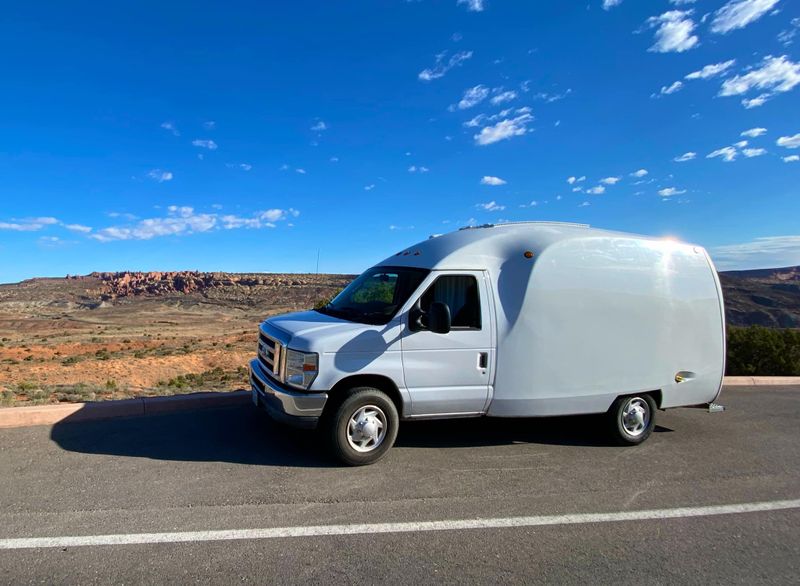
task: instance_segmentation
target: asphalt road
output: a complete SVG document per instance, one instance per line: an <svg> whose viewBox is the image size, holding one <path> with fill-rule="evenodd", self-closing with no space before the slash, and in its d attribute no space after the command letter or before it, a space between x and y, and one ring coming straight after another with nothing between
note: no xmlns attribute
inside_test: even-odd
<svg viewBox="0 0 800 586"><path fill-rule="evenodd" d="M0 583L54 582L314 582L405 583L454 582L665 583L669 582L796 583L800 574L800 508L719 515L602 522L576 522L502 528L423 531L423 522L641 511L800 499L800 387L726 388L720 400L729 410L718 415L683 408L659 414L657 432L642 446L624 449L606 444L596 418L563 418L540 420L469 420L404 424L396 446L380 464L356 469L335 466L316 445L314 435L280 428L249 406L127 419L0 431L0 543L13 538L121 535L196 531L188 542L0 549ZM386 523L419 523L420 530L379 534L368 528L354 534L205 541L192 538L208 531Z"/></svg>

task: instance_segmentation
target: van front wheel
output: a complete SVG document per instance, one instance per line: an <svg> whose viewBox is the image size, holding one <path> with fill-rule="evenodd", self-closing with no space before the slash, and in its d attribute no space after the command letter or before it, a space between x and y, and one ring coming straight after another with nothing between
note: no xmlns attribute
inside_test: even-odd
<svg viewBox="0 0 800 586"><path fill-rule="evenodd" d="M642 394L618 397L612 405L607 415L610 431L616 442L622 445L636 445L645 441L651 434L655 426L655 414L657 407L654 399L648 394Z"/></svg>
<svg viewBox="0 0 800 586"><path fill-rule="evenodd" d="M399 416L393 401L382 391L369 387L358 387L348 391L344 399L325 421L325 431L335 456L344 463L354 466L370 464L382 458L394 443L398 432Z"/></svg>

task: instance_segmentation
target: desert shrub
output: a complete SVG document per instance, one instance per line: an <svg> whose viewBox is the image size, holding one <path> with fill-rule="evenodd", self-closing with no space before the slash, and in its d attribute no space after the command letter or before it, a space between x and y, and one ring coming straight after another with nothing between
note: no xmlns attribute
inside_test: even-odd
<svg viewBox="0 0 800 586"><path fill-rule="evenodd" d="M159 381L157 384L159 388L173 390L211 390L231 387L232 382L240 382L241 386L246 386L247 380L247 369L241 366L234 371L227 371L217 366L216 368L199 373L192 373L181 375L165 381Z"/></svg>
<svg viewBox="0 0 800 586"><path fill-rule="evenodd" d="M800 376L800 330L767 328L758 326L748 327L729 327L727 342L727 363L726 374L733 376Z"/></svg>
<svg viewBox="0 0 800 586"><path fill-rule="evenodd" d="M12 406L15 401L15 395L13 391L8 390L4 390L0 392L0 405L5 406Z"/></svg>
<svg viewBox="0 0 800 586"><path fill-rule="evenodd" d="M101 349L95 352L95 357L99 360L109 360L110 356L110 355L106 349Z"/></svg>
<svg viewBox="0 0 800 586"><path fill-rule="evenodd" d="M17 390L21 392L27 392L36 389L40 388L40 384L34 381L23 381L18 383L17 384Z"/></svg>
<svg viewBox="0 0 800 586"><path fill-rule="evenodd" d="M313 309L319 309L329 304L343 289L339 289L333 293L329 296L318 300L313 304Z"/></svg>
<svg viewBox="0 0 800 586"><path fill-rule="evenodd" d="M81 359L77 356L72 356L68 357L62 361L62 365L67 366L78 363Z"/></svg>

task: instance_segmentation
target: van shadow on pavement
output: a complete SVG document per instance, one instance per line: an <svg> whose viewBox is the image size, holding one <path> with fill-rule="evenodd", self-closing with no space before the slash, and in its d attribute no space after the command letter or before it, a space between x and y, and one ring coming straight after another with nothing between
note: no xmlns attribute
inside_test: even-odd
<svg viewBox="0 0 800 586"><path fill-rule="evenodd" d="M159 460L208 462L215 461L255 465L301 467L329 467L339 465L327 455L321 439L314 432L295 430L275 423L263 413L248 405L233 407L187 411L138 417L76 422L68 418L52 427L51 438L61 448L72 452L146 458ZM604 432L602 418L594 416L528 419L473 419L403 422L396 444L399 448L468 447L508 445L516 443L537 443L555 445L610 446ZM657 426L655 432L672 431Z"/></svg>

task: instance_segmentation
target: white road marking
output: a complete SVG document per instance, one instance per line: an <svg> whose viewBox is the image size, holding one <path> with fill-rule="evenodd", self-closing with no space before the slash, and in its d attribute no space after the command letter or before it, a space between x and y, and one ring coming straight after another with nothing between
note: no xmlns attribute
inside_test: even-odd
<svg viewBox="0 0 800 586"><path fill-rule="evenodd" d="M497 518L363 524L282 527L272 528L125 534L44 537L0 539L0 549L59 548L89 546L220 541L227 540L264 539L299 537L335 536L371 534L509 528L647 520L659 520L772 511L800 508L800 499L708 506L602 513L578 513L574 514Z"/></svg>

